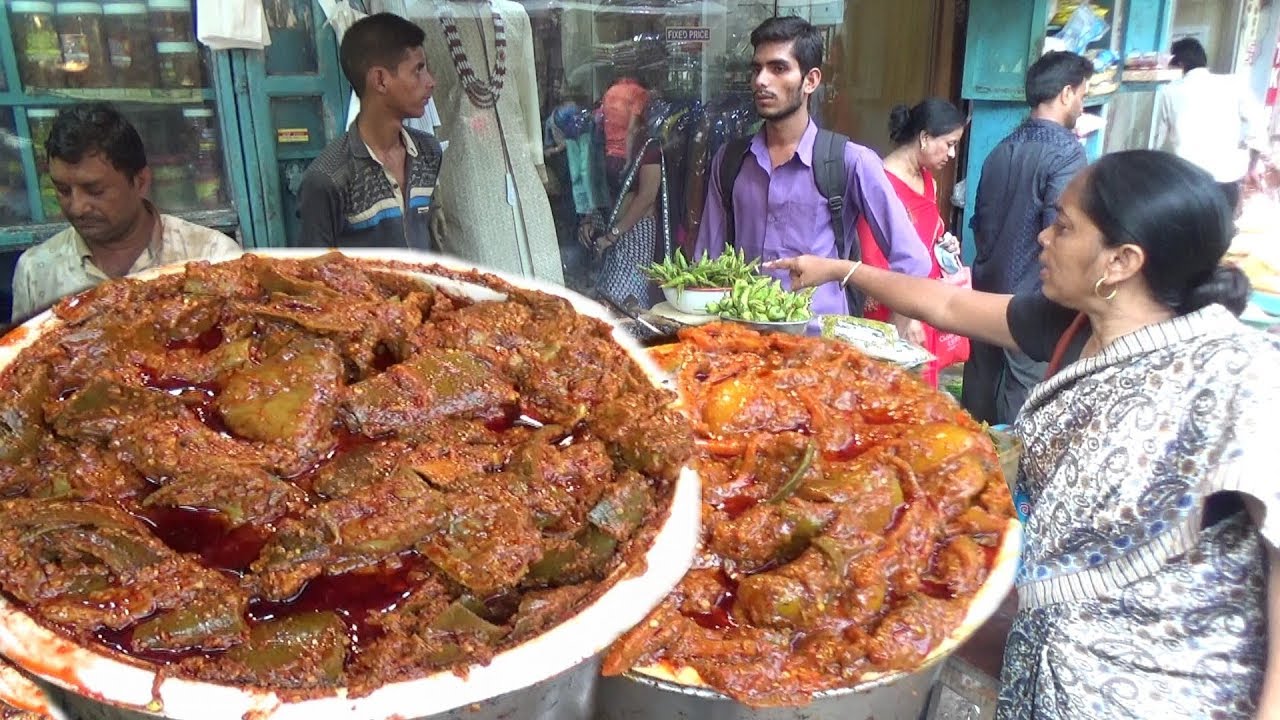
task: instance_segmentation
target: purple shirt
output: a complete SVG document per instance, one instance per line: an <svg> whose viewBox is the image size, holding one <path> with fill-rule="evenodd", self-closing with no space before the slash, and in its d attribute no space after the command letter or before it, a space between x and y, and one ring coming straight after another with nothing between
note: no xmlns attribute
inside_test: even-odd
<svg viewBox="0 0 1280 720"><path fill-rule="evenodd" d="M812 166L817 127L811 120L792 159L773 169L766 144L764 129L754 137L733 189L736 246L750 259L759 257L763 261L809 254L832 258L839 256L827 203L816 186ZM856 221L863 212L882 247L887 246L890 269L910 275L927 276L932 266L926 250L884 171L882 160L870 149L850 142L845 146L845 165L849 174L844 209L844 224L849 243L857 243ZM725 150L721 148L712 162L710 186L693 257L700 258L704 252L715 258L725 247L725 211L721 200L719 176ZM847 298L837 282L821 285L814 295L812 307L815 314L848 314ZM786 272L770 272L789 289L790 281Z"/></svg>

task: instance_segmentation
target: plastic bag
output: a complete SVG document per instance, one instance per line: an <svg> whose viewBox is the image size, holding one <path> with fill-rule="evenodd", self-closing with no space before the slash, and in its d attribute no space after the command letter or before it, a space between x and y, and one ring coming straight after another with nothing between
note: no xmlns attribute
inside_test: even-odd
<svg viewBox="0 0 1280 720"><path fill-rule="evenodd" d="M945 233L942 239L934 245L934 255L942 272L939 281L947 285L971 290L971 270L963 265L960 257L958 241L949 233ZM966 361L970 354L970 343L967 337L943 331L936 330L929 349L935 355L939 368Z"/></svg>
<svg viewBox="0 0 1280 720"><path fill-rule="evenodd" d="M868 356L893 363L905 369L914 369L927 364L936 358L923 348L900 338L895 327L889 323L844 315L826 315L821 317L821 337L838 340L852 345Z"/></svg>
<svg viewBox="0 0 1280 720"><path fill-rule="evenodd" d="M1083 2L1077 6L1071 14L1070 18L1062 29L1055 37L1062 41L1068 51L1083 55L1088 45L1102 38L1110 29L1108 24L1095 13L1094 9L1089 2Z"/></svg>
<svg viewBox="0 0 1280 720"><path fill-rule="evenodd" d="M345 0L318 0L320 7L326 18L326 22L333 27L339 43L348 28L365 15L356 10Z"/></svg>
<svg viewBox="0 0 1280 720"><path fill-rule="evenodd" d="M265 11L261 0L196 0L196 21L197 39L212 50L238 49L261 50L269 46L271 42Z"/></svg>
<svg viewBox="0 0 1280 720"><path fill-rule="evenodd" d="M936 334L935 343L932 349L940 368L963 362L969 359L971 349L969 339L964 336L939 330ZM961 266L957 272L950 274L944 272L939 282L949 285L966 289L971 289L971 270L967 267Z"/></svg>

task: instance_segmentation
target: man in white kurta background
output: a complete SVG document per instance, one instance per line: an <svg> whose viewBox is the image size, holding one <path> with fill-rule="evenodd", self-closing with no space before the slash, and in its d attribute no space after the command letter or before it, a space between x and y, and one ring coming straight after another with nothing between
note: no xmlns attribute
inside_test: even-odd
<svg viewBox="0 0 1280 720"><path fill-rule="evenodd" d="M1183 69L1184 77L1160 89L1156 100L1150 148L1171 152L1199 166L1212 174L1234 207L1239 203L1240 183L1253 168L1259 153L1265 150L1260 105L1243 80L1232 75L1212 74L1207 68L1207 55L1201 43L1193 38L1182 38L1172 44L1170 66Z"/></svg>

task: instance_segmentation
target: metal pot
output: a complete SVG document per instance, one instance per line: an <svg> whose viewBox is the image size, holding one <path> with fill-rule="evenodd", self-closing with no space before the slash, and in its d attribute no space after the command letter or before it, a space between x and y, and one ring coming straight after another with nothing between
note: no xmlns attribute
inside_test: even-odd
<svg viewBox="0 0 1280 720"><path fill-rule="evenodd" d="M989 576L970 602L964 621L930 653L915 671L890 673L864 682L854 687L814 693L811 703L803 706L776 708L755 708L740 703L710 688L677 683L633 670L620 676L603 678L597 695L595 720L918 720L923 714L929 701L930 691L948 657L995 613L1013 585L1022 541L1022 524L1016 520L1010 520Z"/></svg>
<svg viewBox="0 0 1280 720"><path fill-rule="evenodd" d="M621 634L638 622L669 593L690 566L698 539L701 503L700 483L696 472L686 466L678 478L669 513L646 554L594 602L563 623L522 644L497 654L488 665L468 667L465 678L448 670L414 680L388 684L361 698L348 698L343 688L331 696L296 702L284 701L270 690L216 684L160 675L153 669L95 646L82 646L45 626L0 595L0 651L28 673L70 692L62 694L66 702L83 708L96 707L97 713L78 712L83 716L119 719L138 716L206 720L244 717L259 720L426 718L481 720L587 720L598 674L598 656ZM0 369L9 366L23 349L63 322L46 311L0 340ZM453 259L408 250L348 251L350 256L378 261L434 263L459 272L474 269ZM609 321L605 308L561 287L495 274L510 284L563 297L581 314ZM488 287L415 271L413 275L447 290L483 301L506 297ZM669 381L637 343L615 326L613 336L658 385ZM285 250L260 253L266 256L304 258L324 254L324 250ZM183 266L171 266L142 274L142 280L180 271Z"/></svg>
<svg viewBox="0 0 1280 720"><path fill-rule="evenodd" d="M600 683L595 720L919 720L928 702L930 691L941 669L941 663L933 663L909 675L892 677L863 684L853 689L839 690L816 694L811 703L803 707L755 708L740 703L712 690L682 685L632 672L616 677L603 678Z"/></svg>

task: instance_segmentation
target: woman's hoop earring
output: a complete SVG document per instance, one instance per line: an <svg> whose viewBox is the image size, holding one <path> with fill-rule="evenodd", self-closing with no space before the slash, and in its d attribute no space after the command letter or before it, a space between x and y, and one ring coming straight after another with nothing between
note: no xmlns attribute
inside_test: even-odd
<svg viewBox="0 0 1280 720"><path fill-rule="evenodd" d="M1106 301L1111 301L1116 297L1118 290L1113 287L1111 291L1105 296L1101 294L1101 286L1106 282L1106 276L1101 276L1094 285L1094 293L1099 298Z"/></svg>

